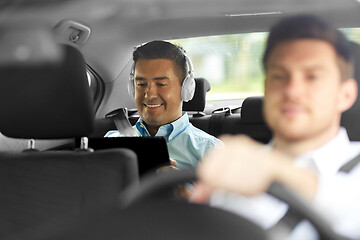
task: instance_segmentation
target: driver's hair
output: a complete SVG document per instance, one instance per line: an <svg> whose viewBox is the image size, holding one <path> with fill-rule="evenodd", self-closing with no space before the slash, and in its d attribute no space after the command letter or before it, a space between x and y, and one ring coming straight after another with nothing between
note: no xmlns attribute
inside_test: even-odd
<svg viewBox="0 0 360 240"><path fill-rule="evenodd" d="M327 22L315 16L309 15L298 15L295 16L284 18L271 28L263 58L263 66L266 73L269 57L276 46L284 42L302 39L313 39L326 41L334 47L338 57L338 64L340 71L342 81L353 77L353 55L350 42L346 38L343 33Z"/></svg>

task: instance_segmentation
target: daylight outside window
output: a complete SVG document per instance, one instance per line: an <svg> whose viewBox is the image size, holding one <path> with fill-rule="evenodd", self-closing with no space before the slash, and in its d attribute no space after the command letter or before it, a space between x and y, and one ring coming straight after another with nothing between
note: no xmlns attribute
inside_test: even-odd
<svg viewBox="0 0 360 240"><path fill-rule="evenodd" d="M243 99L249 96L258 95L263 95L263 89L264 73L262 65L262 57L268 33L262 32L257 32L253 33L246 33L226 35L212 36L170 40L169 41L184 48L191 59L194 66L195 76L205 78L210 82L211 90L207 94L207 100ZM360 28L348 28L341 29L350 40L360 43Z"/></svg>
<svg viewBox="0 0 360 240"><path fill-rule="evenodd" d="M207 94L207 100L242 99L250 95L263 95L263 80L264 76L262 68L261 60L267 33L248 33L244 34L237 34L214 36L172 40L170 41L184 48L191 59L194 66L195 76L205 78L210 82L211 90Z"/></svg>

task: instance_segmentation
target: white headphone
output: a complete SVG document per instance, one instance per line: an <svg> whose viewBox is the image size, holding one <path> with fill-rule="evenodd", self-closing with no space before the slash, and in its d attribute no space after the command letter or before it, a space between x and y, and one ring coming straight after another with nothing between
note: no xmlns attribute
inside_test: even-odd
<svg viewBox="0 0 360 240"><path fill-rule="evenodd" d="M195 90L195 83L193 67L192 63L189 57L183 52L184 57L189 69L182 83L181 92L181 97L182 101L187 102L191 100L193 98ZM133 62L131 68L130 76L128 84L128 91L130 95L130 96L134 97L135 95L134 77L135 71L135 62Z"/></svg>

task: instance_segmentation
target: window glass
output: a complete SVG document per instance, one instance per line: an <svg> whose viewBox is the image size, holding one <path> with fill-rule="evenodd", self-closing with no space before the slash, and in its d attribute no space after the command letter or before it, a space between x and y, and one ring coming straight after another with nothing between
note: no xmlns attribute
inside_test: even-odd
<svg viewBox="0 0 360 240"><path fill-rule="evenodd" d="M262 55L267 35L267 33L247 33L245 34L237 34L214 36L192 38L171 40L172 43L177 44L183 47L191 59L193 64L196 77L204 77L210 82L211 90L207 94L207 100L237 99L241 99L251 95L263 95L263 84Z"/></svg>
<svg viewBox="0 0 360 240"><path fill-rule="evenodd" d="M346 36L349 40L357 43L360 43L360 28L341 28L340 31L342 31Z"/></svg>
<svg viewBox="0 0 360 240"><path fill-rule="evenodd" d="M91 78L91 73L88 71L86 71L87 78L89 86L90 87L91 87L92 77Z"/></svg>
<svg viewBox="0 0 360 240"><path fill-rule="evenodd" d="M86 69L86 73L88 82L90 89L91 95L94 102L96 102L99 94L99 79L98 79L96 74L93 69L89 66L87 64Z"/></svg>
<svg viewBox="0 0 360 240"><path fill-rule="evenodd" d="M196 77L204 77L210 82L211 90L207 94L207 100L242 99L252 95L263 95L263 89L264 74L262 66L262 57L268 33L262 32L248 33L225 35L201 37L171 40L172 43L182 46L186 51L193 63ZM360 28L347 28L345 29L339 29L351 40L360 43Z"/></svg>

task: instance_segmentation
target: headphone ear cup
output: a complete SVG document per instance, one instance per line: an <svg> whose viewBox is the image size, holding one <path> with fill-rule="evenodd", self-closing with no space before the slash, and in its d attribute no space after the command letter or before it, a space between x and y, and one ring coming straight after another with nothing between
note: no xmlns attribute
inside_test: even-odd
<svg viewBox="0 0 360 240"><path fill-rule="evenodd" d="M193 97L195 92L195 81L193 76L189 75L187 75L183 81L181 91L181 97L182 101L186 102L190 101Z"/></svg>
<svg viewBox="0 0 360 240"><path fill-rule="evenodd" d="M128 84L128 92L130 96L134 97L135 95L135 90L134 81L132 77L130 77Z"/></svg>

